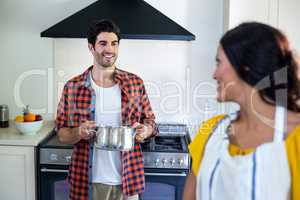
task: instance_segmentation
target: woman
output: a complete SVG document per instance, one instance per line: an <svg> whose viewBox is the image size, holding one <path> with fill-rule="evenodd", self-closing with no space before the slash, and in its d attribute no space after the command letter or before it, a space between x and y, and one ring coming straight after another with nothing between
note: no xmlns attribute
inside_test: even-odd
<svg viewBox="0 0 300 200"><path fill-rule="evenodd" d="M239 112L228 115L218 115L207 121L202 125L193 141L189 147L193 161L191 174L187 178L184 194L184 200L300 200L300 107L298 103L300 98L300 84L296 74L299 66L290 50L287 39L279 30L261 23L252 22L244 23L229 31L221 38L216 58L217 66L213 76L218 84L218 102L234 101L241 106Z"/></svg>

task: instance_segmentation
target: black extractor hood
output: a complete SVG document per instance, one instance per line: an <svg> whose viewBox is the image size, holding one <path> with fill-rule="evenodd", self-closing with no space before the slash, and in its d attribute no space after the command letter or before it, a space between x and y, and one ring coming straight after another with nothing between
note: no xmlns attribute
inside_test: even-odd
<svg viewBox="0 0 300 200"><path fill-rule="evenodd" d="M143 39L166 40L184 40L186 41L195 40L195 35L188 31L178 24L154 8L146 2L142 0L99 0L49 28L41 33L41 37L62 38L86 38L86 32L91 21L99 19L111 19L121 28L121 38L126 39Z"/></svg>

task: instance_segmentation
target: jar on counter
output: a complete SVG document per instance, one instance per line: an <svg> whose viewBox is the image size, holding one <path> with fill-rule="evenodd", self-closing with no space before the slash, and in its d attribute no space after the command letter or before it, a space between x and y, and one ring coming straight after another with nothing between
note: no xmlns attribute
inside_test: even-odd
<svg viewBox="0 0 300 200"><path fill-rule="evenodd" d="M3 104L4 105L0 105L0 128L5 128L9 127L9 110L7 105Z"/></svg>

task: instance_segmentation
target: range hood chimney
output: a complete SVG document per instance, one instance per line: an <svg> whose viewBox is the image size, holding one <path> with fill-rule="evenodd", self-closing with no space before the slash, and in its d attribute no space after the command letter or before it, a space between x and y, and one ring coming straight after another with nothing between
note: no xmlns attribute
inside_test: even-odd
<svg viewBox="0 0 300 200"><path fill-rule="evenodd" d="M111 19L120 27L121 33L121 38L126 39L142 39L165 40L184 40L186 41L195 40L195 35L194 35L144 1L142 0L99 0L94 3L56 24L41 33L41 37L62 38L86 38L86 33L89 25L93 20L106 19Z"/></svg>

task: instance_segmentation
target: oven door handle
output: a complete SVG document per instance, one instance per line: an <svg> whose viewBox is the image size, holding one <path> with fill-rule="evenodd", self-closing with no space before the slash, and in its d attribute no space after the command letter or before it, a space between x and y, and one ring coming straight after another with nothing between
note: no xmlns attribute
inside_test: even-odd
<svg viewBox="0 0 300 200"><path fill-rule="evenodd" d="M41 168L41 172L53 172L64 173L68 173L68 170L54 169Z"/></svg>
<svg viewBox="0 0 300 200"><path fill-rule="evenodd" d="M187 174L183 172L184 173L150 173L146 172L145 174L144 172L144 175L149 176L187 176Z"/></svg>

